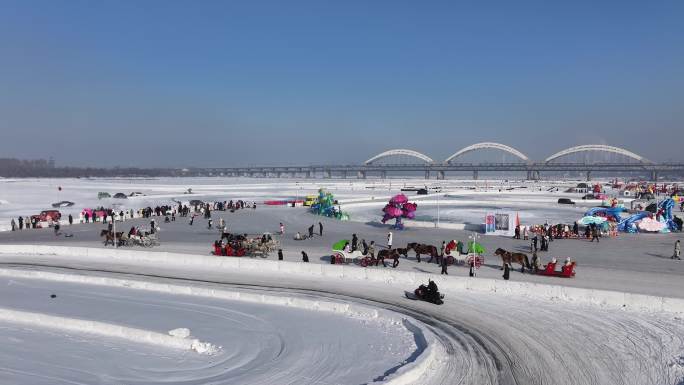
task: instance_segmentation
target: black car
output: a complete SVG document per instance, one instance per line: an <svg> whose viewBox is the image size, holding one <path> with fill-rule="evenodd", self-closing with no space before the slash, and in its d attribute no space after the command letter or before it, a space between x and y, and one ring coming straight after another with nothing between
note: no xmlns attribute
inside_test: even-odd
<svg viewBox="0 0 684 385"><path fill-rule="evenodd" d="M576 203L571 200L572 199L566 198L559 198L557 202L559 204L564 204L573 205Z"/></svg>
<svg viewBox="0 0 684 385"><path fill-rule="evenodd" d="M123 193L116 193L113 197L113 198L120 199L127 199L127 195Z"/></svg>

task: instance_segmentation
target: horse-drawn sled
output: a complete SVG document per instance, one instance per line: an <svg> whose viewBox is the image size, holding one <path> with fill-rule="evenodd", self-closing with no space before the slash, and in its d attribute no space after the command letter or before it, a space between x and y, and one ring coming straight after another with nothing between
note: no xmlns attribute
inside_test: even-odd
<svg viewBox="0 0 684 385"><path fill-rule="evenodd" d="M503 249L499 248L494 253L502 258L502 265L501 269L503 270L505 264L512 266L514 262L521 266L521 272L524 273L526 268L534 273L541 275L567 278L571 278L575 276L576 261L571 261L569 257L567 257L560 271L556 271L557 263L557 259L555 258L542 269L540 261L535 253L532 258L532 262L530 262L528 256L524 253L507 251Z"/></svg>
<svg viewBox="0 0 684 385"><path fill-rule="evenodd" d="M399 265L399 256L402 255L406 256L406 249L383 249L379 250L376 256L365 255L359 250L352 251L350 248L350 242L347 240L341 240L332 245L332 250L333 254L331 256L334 264L344 264L353 263L364 267L381 264L386 267L385 259L391 259L393 262L392 267L395 268Z"/></svg>
<svg viewBox="0 0 684 385"><path fill-rule="evenodd" d="M246 234L242 235L236 235L228 233L222 233L222 238L214 243L212 254L219 256L256 256L267 257L272 252L276 250L280 247L280 242L273 237L271 233L264 233L258 237L248 237ZM225 244L221 243L225 238Z"/></svg>
<svg viewBox="0 0 684 385"><path fill-rule="evenodd" d="M365 267L369 265L371 261L369 256L364 256L360 250L356 250L352 251L349 246L351 241L347 240L341 240L332 245L332 253L331 257L334 261L334 264L345 264L352 263L359 264Z"/></svg>
<svg viewBox="0 0 684 385"><path fill-rule="evenodd" d="M117 246L135 246L148 247L159 246L160 243L156 233L138 231L130 234L125 232L115 232L104 229L100 232L100 236L105 238L104 245L106 246L110 243L113 247L116 241Z"/></svg>

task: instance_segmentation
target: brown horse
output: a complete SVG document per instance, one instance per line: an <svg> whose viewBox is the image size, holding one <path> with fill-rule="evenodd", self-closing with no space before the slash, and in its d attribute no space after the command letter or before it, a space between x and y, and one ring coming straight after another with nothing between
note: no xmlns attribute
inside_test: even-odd
<svg viewBox="0 0 684 385"><path fill-rule="evenodd" d="M392 267L395 268L399 265L399 256L402 255L407 256L407 249L403 248L396 248L394 249L383 249L378 252L376 263L381 262L385 265L384 259L393 259L393 263Z"/></svg>
<svg viewBox="0 0 684 385"><path fill-rule="evenodd" d="M494 254L500 256L502 260L502 266L501 270L503 270L506 263L510 265L515 262L521 264L521 273L524 273L525 268L531 269L531 268L527 254L516 252L510 252L500 248L498 248Z"/></svg>
<svg viewBox="0 0 684 385"><path fill-rule="evenodd" d="M417 262L421 262L420 254L430 255L431 259L439 257L438 251L436 247L432 245L421 244L413 242L406 245L406 251L410 250L414 250L416 253Z"/></svg>
<svg viewBox="0 0 684 385"><path fill-rule="evenodd" d="M115 241L119 242L120 241L123 234L123 232L119 232L115 233L106 229L102 229L100 233L100 237L105 237L105 240L104 245L107 246L107 244L111 242L113 246L115 245Z"/></svg>

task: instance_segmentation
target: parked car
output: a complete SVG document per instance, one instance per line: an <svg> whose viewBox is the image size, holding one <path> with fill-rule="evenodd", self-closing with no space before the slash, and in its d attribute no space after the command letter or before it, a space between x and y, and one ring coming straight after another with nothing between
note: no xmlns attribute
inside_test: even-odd
<svg viewBox="0 0 684 385"><path fill-rule="evenodd" d="M425 188L421 188L417 190L417 195L426 195L428 194L428 190Z"/></svg>
<svg viewBox="0 0 684 385"><path fill-rule="evenodd" d="M116 193L113 197L113 198L120 199L127 199L127 196L123 193Z"/></svg>
<svg viewBox="0 0 684 385"><path fill-rule="evenodd" d="M98 192L98 199L110 198L112 196L109 193L105 192Z"/></svg>
<svg viewBox="0 0 684 385"><path fill-rule="evenodd" d="M59 220L61 218L61 214L60 211L56 210L44 210L46 211L42 211L39 215L35 216L39 221L43 222L52 220L53 221Z"/></svg>
<svg viewBox="0 0 684 385"><path fill-rule="evenodd" d="M557 202L559 204L563 204L574 205L575 203L575 202L568 198L559 198Z"/></svg>
<svg viewBox="0 0 684 385"><path fill-rule="evenodd" d="M146 195L141 192L132 192L132 193L128 195L131 197L144 196Z"/></svg>
<svg viewBox="0 0 684 385"><path fill-rule="evenodd" d="M307 197L306 195L303 205L309 207L316 203L318 196L314 195L308 195Z"/></svg>
<svg viewBox="0 0 684 385"><path fill-rule="evenodd" d="M51 206L55 208L64 207L70 207L74 205L74 202L68 201L62 201L51 204L53 205Z"/></svg>

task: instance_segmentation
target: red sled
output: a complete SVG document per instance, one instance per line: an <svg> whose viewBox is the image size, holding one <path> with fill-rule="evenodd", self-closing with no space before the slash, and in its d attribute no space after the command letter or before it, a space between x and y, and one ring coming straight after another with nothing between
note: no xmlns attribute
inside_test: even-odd
<svg viewBox="0 0 684 385"><path fill-rule="evenodd" d="M576 262L573 262L568 266L563 265L560 271L555 271L556 264L549 262L545 269L538 271L539 275L551 276L567 278L571 278L575 276L575 270Z"/></svg>

